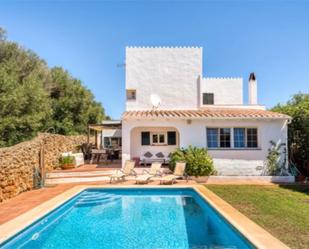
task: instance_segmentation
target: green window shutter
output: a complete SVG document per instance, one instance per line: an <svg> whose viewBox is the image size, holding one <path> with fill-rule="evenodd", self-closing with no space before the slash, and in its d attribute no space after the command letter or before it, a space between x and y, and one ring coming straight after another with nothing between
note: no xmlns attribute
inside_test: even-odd
<svg viewBox="0 0 309 249"><path fill-rule="evenodd" d="M168 145L176 145L176 132L174 131L170 131L166 133L168 134L167 135Z"/></svg>
<svg viewBox="0 0 309 249"><path fill-rule="evenodd" d="M150 132L141 132L141 145L150 145Z"/></svg>

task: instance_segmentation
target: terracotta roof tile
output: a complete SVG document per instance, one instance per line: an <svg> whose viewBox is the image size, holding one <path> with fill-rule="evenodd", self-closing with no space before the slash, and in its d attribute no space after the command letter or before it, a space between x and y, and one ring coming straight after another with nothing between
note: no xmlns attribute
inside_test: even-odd
<svg viewBox="0 0 309 249"><path fill-rule="evenodd" d="M207 108L209 109L189 110L148 110L132 111L128 111L123 113L122 118L126 119L130 119L130 118L134 119L139 118L139 119L146 118L146 119L151 118L210 118L236 118L245 119L249 118L260 119L291 119L291 117L280 113L264 110L256 109L222 108Z"/></svg>

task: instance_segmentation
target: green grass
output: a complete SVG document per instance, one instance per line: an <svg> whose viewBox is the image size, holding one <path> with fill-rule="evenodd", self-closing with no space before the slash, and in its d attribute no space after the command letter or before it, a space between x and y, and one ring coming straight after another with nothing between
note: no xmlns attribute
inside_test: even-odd
<svg viewBox="0 0 309 249"><path fill-rule="evenodd" d="M273 235L292 248L299 248L304 249L309 248L309 186L292 185L280 186L263 186L241 185L207 185L206 187L215 193L233 206Z"/></svg>

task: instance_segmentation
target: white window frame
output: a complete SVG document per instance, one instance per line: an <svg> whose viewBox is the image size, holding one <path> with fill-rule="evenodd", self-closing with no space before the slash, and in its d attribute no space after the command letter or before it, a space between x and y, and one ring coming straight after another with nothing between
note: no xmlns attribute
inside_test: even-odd
<svg viewBox="0 0 309 249"><path fill-rule="evenodd" d="M167 133L165 132L151 132L151 145L166 145L167 143ZM158 136L158 142L154 142L153 140L153 136L156 135ZM164 137L164 142L160 142L160 135L163 135Z"/></svg>
<svg viewBox="0 0 309 249"><path fill-rule="evenodd" d="M260 146L260 132L258 127L244 126L235 126L230 127L220 126L212 127L214 126L207 126L206 129L206 148L210 150L234 150L232 149L239 150L257 150L261 149ZM234 136L234 128L244 128L245 130L245 147L235 147ZM220 129L222 128L229 128L230 130L230 147L220 147ZM218 147L208 147L207 134L207 128L217 129L218 130L217 141ZM247 134L247 129L256 129L257 131L257 147L248 147Z"/></svg>

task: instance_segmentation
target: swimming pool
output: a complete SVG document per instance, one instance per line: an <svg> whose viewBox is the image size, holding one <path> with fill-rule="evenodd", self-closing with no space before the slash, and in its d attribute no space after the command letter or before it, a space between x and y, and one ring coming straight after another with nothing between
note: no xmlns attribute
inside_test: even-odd
<svg viewBox="0 0 309 249"><path fill-rule="evenodd" d="M189 188L163 189L140 188L124 189L111 188L109 189L88 189L83 191L12 238L2 244L0 248L29 248L33 249L40 248L47 249L58 248L90 248L94 249L105 248L140 248L155 249L162 248L185 249L192 248L196 249L217 248L255 248L241 235L196 192Z"/></svg>

